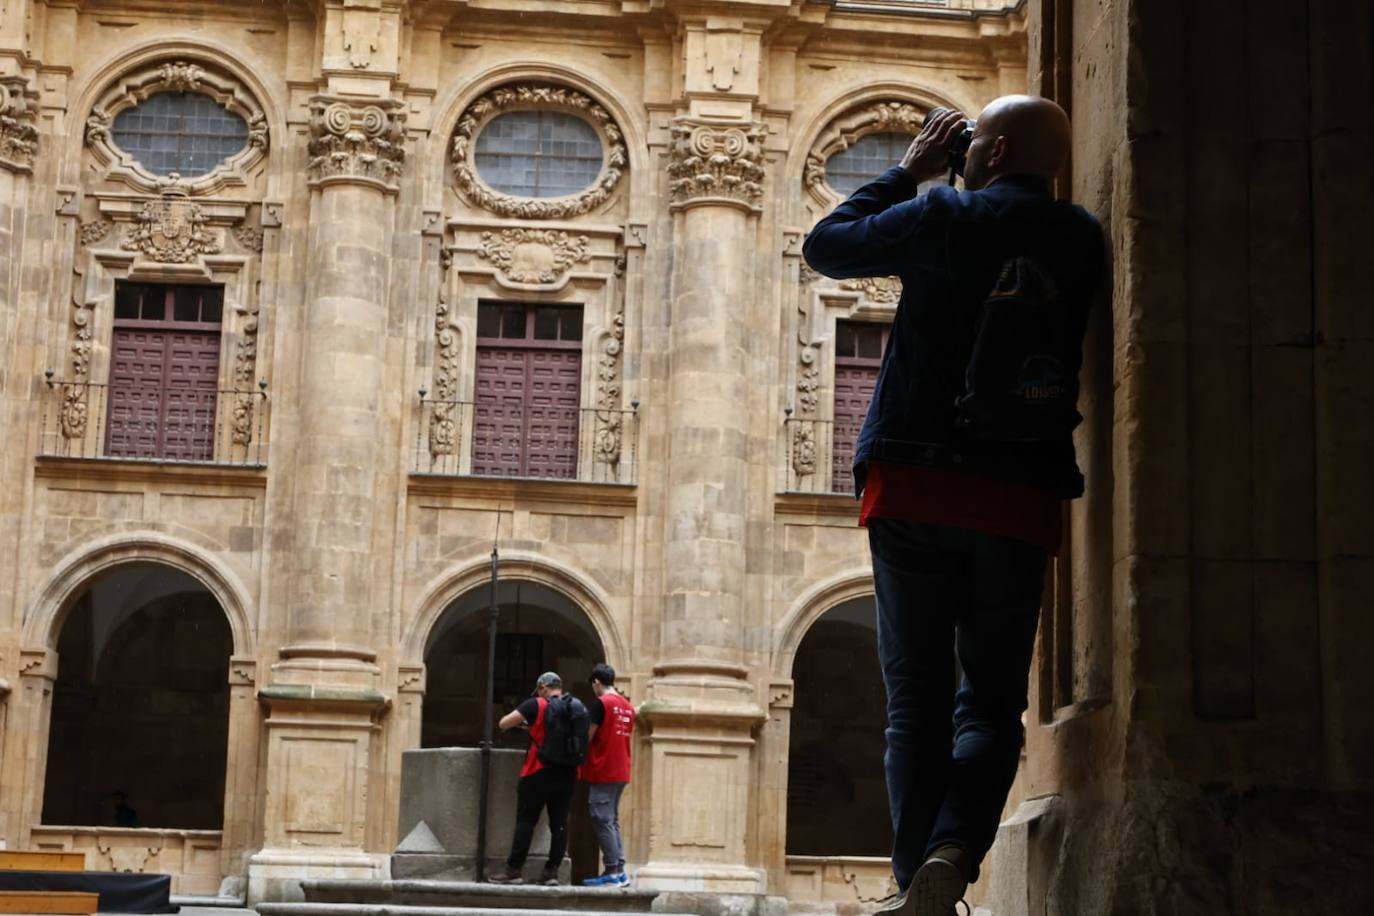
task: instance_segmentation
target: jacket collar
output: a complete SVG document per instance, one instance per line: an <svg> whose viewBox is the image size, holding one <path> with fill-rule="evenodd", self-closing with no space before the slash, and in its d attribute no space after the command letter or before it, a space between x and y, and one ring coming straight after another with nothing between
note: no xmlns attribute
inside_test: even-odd
<svg viewBox="0 0 1374 916"><path fill-rule="evenodd" d="M1049 181L1039 176L1027 175L1013 175L1001 177L982 190L998 195L1015 196L1031 196L1048 197L1051 193Z"/></svg>

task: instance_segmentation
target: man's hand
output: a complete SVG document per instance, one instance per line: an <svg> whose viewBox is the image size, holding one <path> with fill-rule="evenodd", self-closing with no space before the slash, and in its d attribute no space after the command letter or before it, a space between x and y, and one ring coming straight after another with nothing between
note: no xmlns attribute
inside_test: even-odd
<svg viewBox="0 0 1374 916"><path fill-rule="evenodd" d="M928 113L920 134L914 138L900 164L917 182L928 180L942 173L947 165L950 145L955 137L964 126L967 118L963 113L955 110L937 108Z"/></svg>

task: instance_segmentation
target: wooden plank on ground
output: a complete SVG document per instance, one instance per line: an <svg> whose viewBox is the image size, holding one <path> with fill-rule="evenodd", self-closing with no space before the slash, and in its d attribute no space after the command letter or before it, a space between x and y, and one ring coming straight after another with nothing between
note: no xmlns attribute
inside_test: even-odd
<svg viewBox="0 0 1374 916"><path fill-rule="evenodd" d="M0 850L0 869L7 870L77 872L85 870L85 853L59 850Z"/></svg>
<svg viewBox="0 0 1374 916"><path fill-rule="evenodd" d="M0 891L0 913L30 914L93 914L97 912L99 900L98 893L53 891Z"/></svg>

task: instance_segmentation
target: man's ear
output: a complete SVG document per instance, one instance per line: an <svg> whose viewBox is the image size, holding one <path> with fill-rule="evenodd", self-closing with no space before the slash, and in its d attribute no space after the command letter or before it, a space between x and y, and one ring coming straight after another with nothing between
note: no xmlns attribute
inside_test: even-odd
<svg viewBox="0 0 1374 916"><path fill-rule="evenodd" d="M988 167L995 169L1003 165L1007 157L1008 149L1008 142L1006 136L998 136L993 142L992 149L988 161Z"/></svg>

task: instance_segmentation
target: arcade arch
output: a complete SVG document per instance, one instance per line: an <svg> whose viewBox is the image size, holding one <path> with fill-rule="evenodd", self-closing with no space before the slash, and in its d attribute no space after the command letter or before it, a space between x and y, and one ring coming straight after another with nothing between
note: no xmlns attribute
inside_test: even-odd
<svg viewBox="0 0 1374 916"><path fill-rule="evenodd" d="M224 822L230 698L228 672L235 641L230 619L216 595L200 579L174 566L148 560L136 560L107 567L84 581L57 624L55 639L59 661L49 720L41 822L47 824L220 830Z"/></svg>

